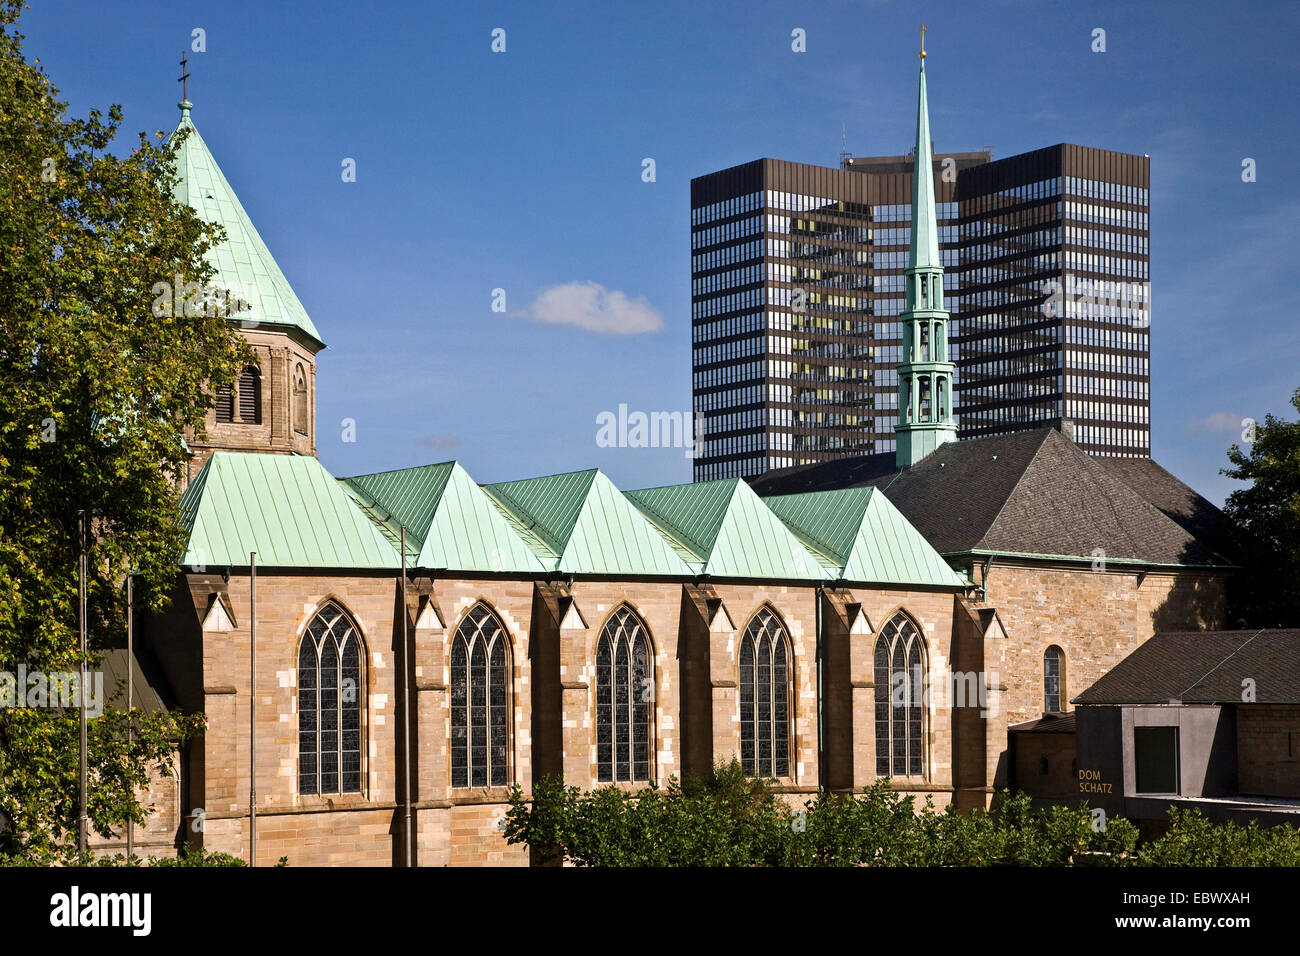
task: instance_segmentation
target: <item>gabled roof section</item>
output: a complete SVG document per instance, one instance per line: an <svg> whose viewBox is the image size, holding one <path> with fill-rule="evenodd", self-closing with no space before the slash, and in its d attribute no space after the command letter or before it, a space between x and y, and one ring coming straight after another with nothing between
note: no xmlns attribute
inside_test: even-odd
<svg viewBox="0 0 1300 956"><path fill-rule="evenodd" d="M770 509L817 554L824 556L835 577L852 582L950 587L962 587L965 583L921 534L880 491L869 486L838 490L771 497L764 500Z"/></svg>
<svg viewBox="0 0 1300 956"><path fill-rule="evenodd" d="M1073 700L1078 704L1166 703L1171 702L1241 704L1247 686L1255 691L1252 703L1300 704L1300 630L1293 629L1158 633L1146 641Z"/></svg>
<svg viewBox="0 0 1300 956"><path fill-rule="evenodd" d="M838 460L770 473L755 481L755 489L763 496L867 486L876 486L942 555L993 553L1059 558L1090 559L1099 548L1109 561L1168 566L1229 566L1230 562L1054 428L1042 428L989 438L946 443L907 470L895 467L893 453Z"/></svg>
<svg viewBox="0 0 1300 956"><path fill-rule="evenodd" d="M659 532L599 470L590 470L545 477L492 484L482 488L550 570L573 573L691 576L696 573Z"/></svg>
<svg viewBox="0 0 1300 956"><path fill-rule="evenodd" d="M625 496L668 536L688 548L701 572L710 576L733 578L824 579L827 574L819 561L740 478L660 487L629 492Z"/></svg>
<svg viewBox="0 0 1300 956"><path fill-rule="evenodd" d="M187 547L182 566L246 567L250 552L256 552L258 567L327 568L398 568L401 560L397 548L348 493L314 457L252 453L215 452L181 497L180 507L187 534Z"/></svg>
<svg viewBox="0 0 1300 956"><path fill-rule="evenodd" d="M395 535L406 525L409 559L416 567L464 571L539 572L547 568L459 463L447 462L343 479L345 483L371 513Z"/></svg>
<svg viewBox="0 0 1300 956"><path fill-rule="evenodd" d="M215 281L246 301L252 308L231 318L235 321L296 328L324 347L318 332L191 120L189 103L183 103L181 119L173 136L189 131L178 151L176 165L179 181L175 190L175 199L192 207L202 219L223 225L227 236L226 241L208 253L208 258L218 271Z"/></svg>

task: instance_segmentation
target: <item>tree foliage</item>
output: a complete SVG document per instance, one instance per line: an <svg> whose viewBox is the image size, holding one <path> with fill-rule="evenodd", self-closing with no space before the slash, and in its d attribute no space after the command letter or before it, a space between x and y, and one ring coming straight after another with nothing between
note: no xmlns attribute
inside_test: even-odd
<svg viewBox="0 0 1300 956"><path fill-rule="evenodd" d="M121 645L125 631L124 573L136 571L136 610L162 610L175 578L184 538L176 505L176 481L189 457L182 435L201 434L211 386L232 383L248 347L219 314L153 314L158 282L210 283L213 270L203 256L223 236L175 199L174 148L145 137L123 157L109 151L123 118L120 106L74 119L37 63L27 63L16 27L22 4L0 0L0 409L0 671L70 672L78 670L78 516L85 512L89 534L88 628L92 650ZM0 718L0 851L48 846L66 839L76 815L76 713L4 708ZM140 768L196 728L193 722L167 715L136 715L136 744L130 749L110 716L92 733L92 821L100 833L140 814L127 785L140 780Z"/></svg>
<svg viewBox="0 0 1300 956"><path fill-rule="evenodd" d="M509 844L527 844L541 863L566 861L577 866L983 866L1148 865L1300 865L1300 832L1290 827L1263 828L1209 823L1195 811L1172 810L1170 829L1161 839L1138 847L1138 829L1127 819L1113 818L1100 828L1087 805L1035 808L1027 795L1002 792L992 811L960 812L950 806L938 811L929 800L918 808L914 797L896 793L882 780L855 796L822 792L796 808L783 799L765 782L746 779L735 761L684 787L672 780L666 789L645 788L634 792L610 786L586 794L550 779L536 784L530 802L516 786L503 830Z"/></svg>
<svg viewBox="0 0 1300 956"><path fill-rule="evenodd" d="M1235 576L1229 590L1229 613L1236 627L1300 627L1300 420L1288 421L1269 414L1254 429L1253 442L1245 449L1234 443L1227 453L1233 467L1221 471L1229 477L1252 484L1229 494L1224 510L1239 534L1238 549L1245 564L1242 572ZM1300 388L1291 397L1291 405L1300 412Z"/></svg>

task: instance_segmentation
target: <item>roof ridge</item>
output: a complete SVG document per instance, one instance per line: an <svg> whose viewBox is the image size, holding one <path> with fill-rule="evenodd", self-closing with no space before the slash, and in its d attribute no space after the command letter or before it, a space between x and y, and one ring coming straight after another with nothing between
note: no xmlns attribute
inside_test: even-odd
<svg viewBox="0 0 1300 956"><path fill-rule="evenodd" d="M447 465L459 465L459 459L451 459L446 461L422 464L359 474L338 478L337 480L346 482L354 480L358 480L403 472L409 472L429 468L441 467Z"/></svg>
<svg viewBox="0 0 1300 956"><path fill-rule="evenodd" d="M484 483L481 487L495 486L535 481L550 478L556 478L584 474L602 472L598 466L585 469L577 469L542 475Z"/></svg>
<svg viewBox="0 0 1300 956"><path fill-rule="evenodd" d="M631 494L645 492L657 491L665 489L689 486L700 486L712 484L719 484L725 482L741 482L745 479L738 477L731 477L699 481L677 482L661 485L627 490L623 494Z"/></svg>
<svg viewBox="0 0 1300 956"><path fill-rule="evenodd" d="M1264 632L1265 628L1261 628L1249 638L1230 652L1229 654L1194 681L1178 695L1178 699L1182 699L1185 694L1203 682L1251 643Z"/></svg>

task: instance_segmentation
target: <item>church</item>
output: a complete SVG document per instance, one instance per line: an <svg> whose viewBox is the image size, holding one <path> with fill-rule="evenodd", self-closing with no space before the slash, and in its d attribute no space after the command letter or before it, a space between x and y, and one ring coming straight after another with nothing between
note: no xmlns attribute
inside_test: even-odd
<svg viewBox="0 0 1300 956"><path fill-rule="evenodd" d="M177 754L178 778L149 795L157 809L136 843L142 853L169 853L182 843L249 858L266 865L528 865L529 853L500 834L511 790L553 775L578 788L662 786L734 758L798 804L822 788L850 792L887 777L895 789L963 808L984 807L1006 782L1009 728L1058 711L1158 630L1197 630L1221 623L1224 581L1232 571L1214 507L1151 461L1093 460L1072 443L1070 423L1004 437L957 443L932 178L915 176L896 453L797 467L747 483L740 478L624 491L595 469L481 485L456 461L338 479L315 458L316 356L325 343L193 124L191 103L181 103L180 199L225 228L228 241L211 253L221 283L252 306L238 321L258 360L216 397L179 501L188 537L169 612L139 625L140 664L159 703L205 714L207 733ZM932 168L924 59L921 63L914 155Z"/></svg>

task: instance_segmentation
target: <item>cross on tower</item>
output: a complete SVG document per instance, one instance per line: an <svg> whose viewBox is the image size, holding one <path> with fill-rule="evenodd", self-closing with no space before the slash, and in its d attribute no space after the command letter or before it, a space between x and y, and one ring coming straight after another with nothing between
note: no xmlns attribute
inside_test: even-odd
<svg viewBox="0 0 1300 956"><path fill-rule="evenodd" d="M923 61L926 56L924 45L927 28L926 24L922 24L920 28L921 48L919 56Z"/></svg>
<svg viewBox="0 0 1300 956"><path fill-rule="evenodd" d="M178 80L182 85L182 97L183 101L188 101L187 90L187 81L190 75L187 69L188 60L187 51L183 51L182 60L179 61L182 68L182 75Z"/></svg>

